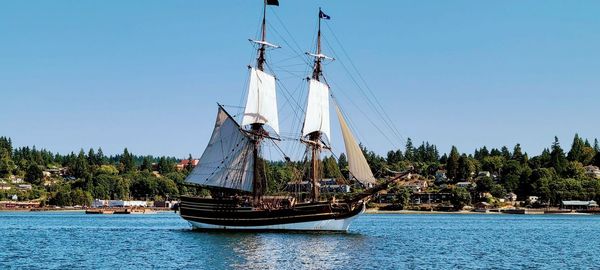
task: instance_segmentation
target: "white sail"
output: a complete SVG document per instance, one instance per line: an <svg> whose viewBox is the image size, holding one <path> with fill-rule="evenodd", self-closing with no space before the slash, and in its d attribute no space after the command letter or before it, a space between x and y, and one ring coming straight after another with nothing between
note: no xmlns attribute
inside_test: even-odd
<svg viewBox="0 0 600 270"><path fill-rule="evenodd" d="M191 183L202 185L249 191L253 191L253 146L251 141L243 132L235 121L220 107L213 132L207 147L201 157L198 164L188 176L185 181Z"/></svg>
<svg viewBox="0 0 600 270"><path fill-rule="evenodd" d="M304 123L302 135L305 136L315 131L319 131L326 135L329 141L330 139L331 141L330 132L329 97L329 87L325 84L316 80L311 79L309 83L309 90L306 113Z"/></svg>
<svg viewBox="0 0 600 270"><path fill-rule="evenodd" d="M376 182L376 180L374 176L359 145L356 141L347 124L341 112L336 105L336 110L342 133L347 156L348 160L348 164L349 170L352 176L362 183L366 185L370 183L372 184Z"/></svg>
<svg viewBox="0 0 600 270"><path fill-rule="evenodd" d="M273 76L255 68L251 68L247 101L242 121L242 125L247 125L257 123L269 125L278 135L279 133L279 128L277 107L275 79Z"/></svg>

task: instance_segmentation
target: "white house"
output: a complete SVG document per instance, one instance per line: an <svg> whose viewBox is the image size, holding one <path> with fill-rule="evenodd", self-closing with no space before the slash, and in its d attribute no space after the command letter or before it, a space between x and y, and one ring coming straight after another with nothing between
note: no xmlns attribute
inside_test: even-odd
<svg viewBox="0 0 600 270"><path fill-rule="evenodd" d="M144 201L135 201L113 200L105 200L95 199L93 203L92 202L92 207L96 208L103 207L146 207L148 206L148 202Z"/></svg>
<svg viewBox="0 0 600 270"><path fill-rule="evenodd" d="M409 181L402 183L403 186L408 188L412 190L414 192L421 192L428 188L428 182L424 180L412 180L410 181Z"/></svg>

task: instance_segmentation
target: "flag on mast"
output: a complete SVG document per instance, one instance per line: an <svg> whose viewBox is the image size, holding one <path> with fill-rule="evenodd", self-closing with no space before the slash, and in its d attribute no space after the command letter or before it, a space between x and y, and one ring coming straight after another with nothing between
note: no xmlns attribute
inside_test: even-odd
<svg viewBox="0 0 600 270"><path fill-rule="evenodd" d="M319 17L322 19L330 20L331 18L331 17L320 10L319 11Z"/></svg>
<svg viewBox="0 0 600 270"><path fill-rule="evenodd" d="M279 1L277 0L266 0L266 4L268 5L272 5L279 6Z"/></svg>

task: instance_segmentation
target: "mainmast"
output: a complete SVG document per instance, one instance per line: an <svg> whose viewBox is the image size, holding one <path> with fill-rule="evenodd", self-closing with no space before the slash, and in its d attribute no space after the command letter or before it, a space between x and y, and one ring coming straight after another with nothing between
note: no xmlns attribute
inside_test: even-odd
<svg viewBox="0 0 600 270"><path fill-rule="evenodd" d="M320 171L319 162L322 146L321 139L323 132L329 137L328 92L329 90L327 85L321 82L322 78L322 59L333 59L326 56L321 53L321 20L331 18L323 12L319 7L318 24L317 47L316 53L306 53L315 58L314 63L312 77L309 84L309 94L307 114L303 133L309 130L307 143L311 150L311 177L312 187L311 198L313 202L318 201L320 192L319 173ZM317 123L316 128L307 127L308 120L312 123ZM309 119L309 117L316 117L320 119Z"/></svg>

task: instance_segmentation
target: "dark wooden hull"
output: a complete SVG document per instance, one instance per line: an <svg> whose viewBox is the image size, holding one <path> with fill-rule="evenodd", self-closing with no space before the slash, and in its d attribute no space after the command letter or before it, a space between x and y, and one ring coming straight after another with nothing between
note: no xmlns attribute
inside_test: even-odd
<svg viewBox="0 0 600 270"><path fill-rule="evenodd" d="M181 217L190 222L194 228L199 229L257 230L315 230L338 231L346 231L351 221L365 210L365 205L361 202L347 203L343 202L334 204L326 202L306 203L301 203L288 207L273 209L254 208L250 206L244 206L232 199L213 199L189 197L181 197L180 210Z"/></svg>

